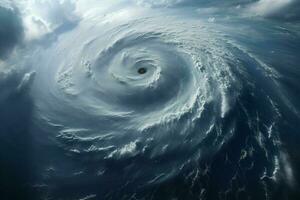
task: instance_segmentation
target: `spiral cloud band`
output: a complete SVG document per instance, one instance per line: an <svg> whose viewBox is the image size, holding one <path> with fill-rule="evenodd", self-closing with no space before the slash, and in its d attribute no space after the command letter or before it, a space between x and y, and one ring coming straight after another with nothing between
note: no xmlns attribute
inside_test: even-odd
<svg viewBox="0 0 300 200"><path fill-rule="evenodd" d="M23 19L23 42L18 40L5 51L6 57L0 63L3 69L0 79L4 93L0 97L0 106L15 107L14 96L29 108L21 116L27 119L30 126L20 129L27 131L30 138L30 168L35 169L32 177L26 179L37 198L42 197L53 199L251 199L285 199L297 197L297 163L292 160L299 155L293 146L299 137L299 93L299 72L297 68L300 39L297 13L287 16L281 12L286 9L296 10L298 4L293 1L281 1L267 12L265 6L269 1L238 1L197 3L193 1L89 1L40 1L16 2L11 8L3 3L3 8ZM4 126L12 120L2 115L4 123L0 130L7 133L11 126ZM7 113L13 113L15 109L7 109ZM14 86L13 95L8 92ZM16 87L9 82L18 82ZM242 10L244 14L234 15ZM1 133L1 138L8 137Z"/></svg>

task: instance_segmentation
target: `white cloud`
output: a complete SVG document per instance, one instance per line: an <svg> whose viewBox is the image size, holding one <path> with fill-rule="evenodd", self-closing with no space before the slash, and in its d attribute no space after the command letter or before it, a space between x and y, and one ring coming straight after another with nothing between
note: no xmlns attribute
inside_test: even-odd
<svg viewBox="0 0 300 200"><path fill-rule="evenodd" d="M15 4L19 9L22 15L25 32L25 40L31 40L38 39L44 35L53 31L59 27L67 23L74 21L78 19L74 12L76 8L75 5L75 0L51 0L53 1L47 0L23 0L19 1L15 1Z"/></svg>
<svg viewBox="0 0 300 200"><path fill-rule="evenodd" d="M269 16L278 14L278 13L287 8L295 1L293 0L261 0L253 4L249 7L249 11L257 15L264 16Z"/></svg>
<svg viewBox="0 0 300 200"><path fill-rule="evenodd" d="M187 0L136 0L137 4L139 5L155 7L162 7L160 6L167 7L172 6L183 2Z"/></svg>
<svg viewBox="0 0 300 200"><path fill-rule="evenodd" d="M13 9L12 4L12 2L8 0L1 0L0 2L0 6L6 8Z"/></svg>

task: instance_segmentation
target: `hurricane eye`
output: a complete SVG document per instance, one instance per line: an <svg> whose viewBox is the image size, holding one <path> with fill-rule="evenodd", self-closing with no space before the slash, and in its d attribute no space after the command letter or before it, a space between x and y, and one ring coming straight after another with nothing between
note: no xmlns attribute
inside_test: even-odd
<svg viewBox="0 0 300 200"><path fill-rule="evenodd" d="M136 71L140 74L145 74L147 71L147 69L143 67L140 68Z"/></svg>

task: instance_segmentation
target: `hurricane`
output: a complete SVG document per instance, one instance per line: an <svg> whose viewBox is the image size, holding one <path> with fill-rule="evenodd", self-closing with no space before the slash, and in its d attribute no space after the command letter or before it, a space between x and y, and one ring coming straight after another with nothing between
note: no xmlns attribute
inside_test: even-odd
<svg viewBox="0 0 300 200"><path fill-rule="evenodd" d="M226 2L216 1L94 1L86 2L80 1L25 1L3 4L3 22L12 14L16 15L15 28L18 21L24 27L17 44L7 46L0 61L1 109L4 113L0 114L1 162L0 173L7 184L2 188L17 188L21 191L14 196L3 191L4 199L75 199L85 200L100 199L173 199L297 199L299 195L299 152L298 148L300 113L299 95L300 31L297 1L230 1ZM11 150L11 159L5 159ZM10 179L16 175L21 174L18 179Z"/></svg>

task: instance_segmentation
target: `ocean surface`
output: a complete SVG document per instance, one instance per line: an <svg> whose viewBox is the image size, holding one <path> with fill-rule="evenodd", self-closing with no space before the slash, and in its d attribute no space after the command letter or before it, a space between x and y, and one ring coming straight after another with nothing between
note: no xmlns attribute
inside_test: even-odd
<svg viewBox="0 0 300 200"><path fill-rule="evenodd" d="M299 19L300 3L291 0L231 1L162 1L95 1L3 1L0 5L0 22L4 27L0 31L0 199L6 200L25 199L70 200L135 199L142 200L215 200L219 199L288 200L300 199L300 149L300 26Z"/></svg>

